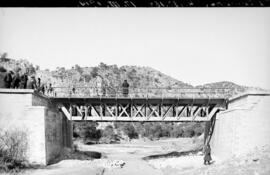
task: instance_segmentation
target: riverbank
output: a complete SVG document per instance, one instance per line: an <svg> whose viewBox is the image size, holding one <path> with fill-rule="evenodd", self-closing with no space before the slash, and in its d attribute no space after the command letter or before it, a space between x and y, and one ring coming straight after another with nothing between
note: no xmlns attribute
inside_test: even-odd
<svg viewBox="0 0 270 175"><path fill-rule="evenodd" d="M90 145L86 145L81 142L75 142L75 143L80 151L91 151L98 152L102 153L102 158L93 160L63 160L55 164L47 166L42 169L32 170L27 170L20 174L24 175L71 175L77 174L84 175L88 174L99 175L140 175L147 175L151 174L156 175L160 175L164 174L162 170L157 168L152 165L147 161L143 160L143 158L148 156L166 154L175 151L187 150L190 148L195 148L198 144L198 140L189 138L182 138L178 139L163 139L154 141L144 140L134 140L130 142L126 142L119 144L106 144ZM115 164L124 164L121 166L115 166Z"/></svg>
<svg viewBox="0 0 270 175"><path fill-rule="evenodd" d="M80 151L94 151L103 153L101 159L89 160L63 160L55 164L39 169L33 170L27 170L19 174L22 175L90 175L150 175L205 175L203 174L212 175L229 175L233 174L254 175L266 175L270 174L270 147L266 147L262 149L256 149L248 155L243 155L239 157L235 157L225 162L220 162L213 158L215 162L208 166L203 165L203 156L201 151L193 152L192 150L200 145L200 139L196 141L195 139L181 138L179 139L166 139L153 141L135 140L129 142L118 144L85 145L81 142L74 142L77 144ZM169 153L177 153L178 154L171 154Z"/></svg>

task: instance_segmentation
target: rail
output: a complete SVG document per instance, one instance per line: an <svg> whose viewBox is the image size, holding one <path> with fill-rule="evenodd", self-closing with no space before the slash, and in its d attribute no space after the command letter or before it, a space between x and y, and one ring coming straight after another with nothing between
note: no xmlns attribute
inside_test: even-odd
<svg viewBox="0 0 270 175"><path fill-rule="evenodd" d="M139 88L131 87L127 88L119 87L91 87L89 86L85 87L79 86L77 87L53 87L53 91L47 91L45 95L49 96L53 98L92 98L90 97L96 98L100 97L113 98L152 98L229 98L232 94L232 89L228 88L172 88L168 87L164 88L157 87L149 88Z"/></svg>

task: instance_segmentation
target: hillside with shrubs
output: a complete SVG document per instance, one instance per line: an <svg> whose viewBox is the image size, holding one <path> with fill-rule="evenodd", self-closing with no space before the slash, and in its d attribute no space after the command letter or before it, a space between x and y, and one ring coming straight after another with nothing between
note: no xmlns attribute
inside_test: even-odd
<svg viewBox="0 0 270 175"><path fill-rule="evenodd" d="M222 94L221 88L225 88L224 93L228 97L250 90L262 90L261 88L257 88L238 85L234 83L226 81L212 83L196 86L191 85L176 79L150 67L132 66L123 66L119 67L116 65L109 65L102 63L96 66L91 65L88 67L82 67L77 64L69 68L61 67L57 67L56 70L48 70L50 69L41 70L39 65L35 65L24 59L16 60L7 57L5 53L0 55L0 76L3 76L6 70L13 70L20 68L22 72L29 71L29 75L35 75L37 77L41 78L41 82L47 86L51 82L56 91L63 91L63 94L68 94L72 87L77 87L76 92L86 95L87 92L83 91L86 87L93 87L106 88L106 93L111 94L116 93L116 91L120 89L121 85L126 78L130 86L130 92L135 89L138 95L142 95L147 89L149 94L159 94L164 92L154 88L162 88L166 90L165 93L179 93L178 89L190 89L194 88L205 89L214 88L219 90L217 93Z"/></svg>

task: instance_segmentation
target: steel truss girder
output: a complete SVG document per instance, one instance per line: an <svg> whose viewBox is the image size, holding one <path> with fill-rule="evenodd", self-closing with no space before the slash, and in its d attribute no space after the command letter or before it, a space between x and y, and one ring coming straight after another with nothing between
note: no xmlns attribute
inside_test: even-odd
<svg viewBox="0 0 270 175"><path fill-rule="evenodd" d="M102 101L93 103L89 102L85 103L62 103L58 104L58 106L69 120L74 120L79 121L83 119L90 121L209 121L215 115L218 110L224 108L218 104L206 104L202 105L192 104L181 104L177 103L165 104L161 102L159 103L150 103L147 101L144 103L137 104L131 101L129 102L121 103L117 101L113 103L109 103ZM75 110L77 115L73 116L73 110Z"/></svg>

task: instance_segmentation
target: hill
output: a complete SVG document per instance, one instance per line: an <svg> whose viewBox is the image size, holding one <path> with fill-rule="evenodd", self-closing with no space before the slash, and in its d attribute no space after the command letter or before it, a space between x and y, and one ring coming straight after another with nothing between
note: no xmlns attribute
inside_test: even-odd
<svg viewBox="0 0 270 175"><path fill-rule="evenodd" d="M130 66L123 66L119 67L116 65L108 65L104 63L100 63L98 66L88 67L83 67L76 65L69 69L62 67L57 67L57 69L51 71L47 69L45 70L40 70L39 66L35 64L35 66L26 60L17 60L5 57L1 57L0 62L0 66L1 66L8 70L13 70L19 67L24 71L27 69L30 71L30 74L34 74L41 79L44 84L52 83L53 86L58 88L62 90L61 86L62 87L74 87L72 86L81 87L106 87L106 91L109 93L114 93L118 87L120 87L125 78L129 83L131 88L138 89L160 88L164 88L170 90L174 90L174 88L229 88L229 96L230 96L250 90L264 90L260 88L250 87L238 85L232 82L224 81L195 86L188 84L167 75L161 72L150 67ZM158 91L154 91L150 93L159 93ZM83 94L87 92L82 91ZM223 91L219 91L219 93Z"/></svg>

